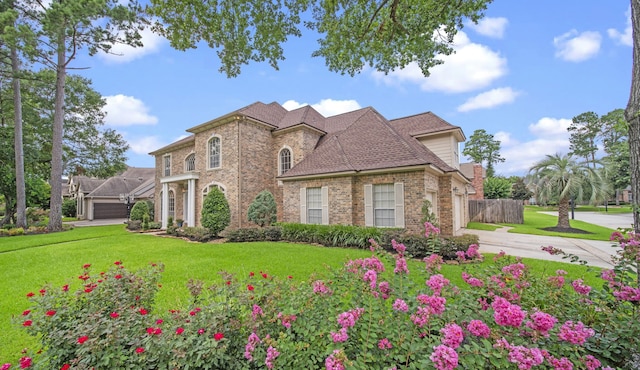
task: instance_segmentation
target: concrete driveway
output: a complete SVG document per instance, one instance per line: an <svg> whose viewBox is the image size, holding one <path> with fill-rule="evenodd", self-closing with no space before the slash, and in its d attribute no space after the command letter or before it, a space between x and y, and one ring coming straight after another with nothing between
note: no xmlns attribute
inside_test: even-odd
<svg viewBox="0 0 640 370"><path fill-rule="evenodd" d="M75 221L64 223L67 224L72 225L76 227L99 226L112 225L120 224L124 225L128 219L120 218L118 219L107 219L89 220L85 220Z"/></svg>
<svg viewBox="0 0 640 370"><path fill-rule="evenodd" d="M612 246L613 243L606 241L597 241L580 239L508 233L506 227L493 231L488 231L465 229L463 233L479 235L480 252L493 253L499 253L502 249L509 255L521 257L566 262L570 262L557 255L552 255L540 249L544 246L552 246L561 249L567 253L573 254L586 261L592 266L607 268L612 268L611 258L619 248ZM632 214L606 214L595 212L575 212L575 219L598 225L615 229L619 227L630 227L633 222ZM543 212L557 216L557 212Z"/></svg>

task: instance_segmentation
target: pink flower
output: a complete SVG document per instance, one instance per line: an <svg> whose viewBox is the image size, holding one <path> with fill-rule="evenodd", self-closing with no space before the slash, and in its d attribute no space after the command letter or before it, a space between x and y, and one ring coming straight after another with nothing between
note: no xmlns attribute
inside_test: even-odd
<svg viewBox="0 0 640 370"><path fill-rule="evenodd" d="M555 317L549 314L545 313L541 311L536 311L530 315L531 321L527 322L527 327L539 332L543 335L548 335L548 333L554 326L557 321Z"/></svg>
<svg viewBox="0 0 640 370"><path fill-rule="evenodd" d="M434 347L434 352L429 356L434 365L437 370L451 370L457 368L458 364L458 355L455 349L448 347L445 345L441 345Z"/></svg>
<svg viewBox="0 0 640 370"><path fill-rule="evenodd" d="M29 357L23 357L19 359L19 365L21 369L25 369L31 367L32 365L32 359Z"/></svg>
<svg viewBox="0 0 640 370"><path fill-rule="evenodd" d="M78 344L82 344L86 342L89 339L88 336L82 336L78 338L77 341Z"/></svg>
<svg viewBox="0 0 640 370"><path fill-rule="evenodd" d="M541 349L533 348L530 349L523 346L510 346L509 350L509 354L508 358L510 362L517 364L520 370L527 370L534 366L542 364L544 359Z"/></svg>
<svg viewBox="0 0 640 370"><path fill-rule="evenodd" d="M407 265L406 259L403 257L397 257L396 260L396 265L394 271L395 274L409 274L409 271Z"/></svg>
<svg viewBox="0 0 640 370"><path fill-rule="evenodd" d="M265 361L265 365L266 365L268 369L272 369L274 366L274 360L281 354L274 347L270 346L269 346L267 350L267 353Z"/></svg>
<svg viewBox="0 0 640 370"><path fill-rule="evenodd" d="M200 335L204 334L205 330L204 328L199 328L201 329L198 329L197 333Z"/></svg>
<svg viewBox="0 0 640 370"><path fill-rule="evenodd" d="M164 322L163 319L158 319L157 321L156 319L156 324L159 325L160 325Z"/></svg>
<svg viewBox="0 0 640 370"><path fill-rule="evenodd" d="M472 276L465 272L463 272L462 275L463 280L468 284L474 287L480 287L484 286L484 283L480 280Z"/></svg>
<svg viewBox="0 0 640 370"><path fill-rule="evenodd" d="M467 257L471 259L481 259L483 258L481 254L479 252L479 246L476 244L470 244L466 252Z"/></svg>
<svg viewBox="0 0 640 370"><path fill-rule="evenodd" d="M220 332L216 332L218 333L215 333L213 337L215 341L219 341L224 338L224 334Z"/></svg>
<svg viewBox="0 0 640 370"><path fill-rule="evenodd" d="M180 335L184 332L184 328L180 327L178 327L175 332L177 334L175 335Z"/></svg>
<svg viewBox="0 0 640 370"><path fill-rule="evenodd" d="M601 362L593 356L592 355L588 355L581 359L584 363L587 369L588 370L595 370L601 366Z"/></svg>
<svg viewBox="0 0 640 370"><path fill-rule="evenodd" d="M479 320L471 320L467 326L467 329L472 335L485 338L489 338L491 331L490 329L483 321Z"/></svg>
<svg viewBox="0 0 640 370"><path fill-rule="evenodd" d="M505 298L497 297L492 304L492 306L495 310L494 315L495 320L498 325L507 326L519 327L526 315L526 312L522 310L520 306L514 304L510 304Z"/></svg>
<svg viewBox="0 0 640 370"><path fill-rule="evenodd" d="M439 294L440 294L441 290L450 283L448 279L444 278L444 276L440 274L435 274L437 275L433 275L426 281L426 285L430 287L434 293Z"/></svg>
<svg viewBox="0 0 640 370"><path fill-rule="evenodd" d="M312 283L313 288L313 292L317 294L330 296L332 293L331 289L327 287L325 283L321 280L317 280Z"/></svg>
<svg viewBox="0 0 640 370"><path fill-rule="evenodd" d="M288 330L291 326L291 323L296 321L297 318L296 315L288 315L284 314L281 312L279 312L277 316L279 320L280 318L284 327L285 326Z"/></svg>
<svg viewBox="0 0 640 370"><path fill-rule="evenodd" d="M574 344L583 345L587 339L595 335L595 331L587 327L581 322L574 323L573 321L566 321L562 326L558 335L558 339Z"/></svg>
<svg viewBox="0 0 640 370"><path fill-rule="evenodd" d="M120 274L118 274L114 276L116 280L117 279L121 279L122 277L122 275Z"/></svg>
<svg viewBox="0 0 640 370"><path fill-rule="evenodd" d="M136 348L135 352L139 354L146 352L144 351L146 350L142 347L137 347L139 348Z"/></svg>
<svg viewBox="0 0 640 370"><path fill-rule="evenodd" d="M33 324L32 320L27 320L23 322L23 326L26 327L32 326L32 322Z"/></svg>
<svg viewBox="0 0 640 370"><path fill-rule="evenodd" d="M579 294L584 295L588 295L592 288L590 286L583 284L583 280L581 279L577 279L572 282L572 285L575 291Z"/></svg>
<svg viewBox="0 0 640 370"><path fill-rule="evenodd" d="M26 294L26 297L29 298L33 297L35 294L32 292L30 292Z"/></svg>
<svg viewBox="0 0 640 370"><path fill-rule="evenodd" d="M10 363L7 363L3 364L1 367L0 365L0 370L6 370L10 369L11 365Z"/></svg>
<svg viewBox="0 0 640 370"><path fill-rule="evenodd" d="M69 290L69 286L70 285L66 284L62 286L62 290L66 292Z"/></svg>
<svg viewBox="0 0 640 370"><path fill-rule="evenodd" d="M120 265L123 263L120 261L116 261L115 260L114 265Z"/></svg>
<svg viewBox="0 0 640 370"><path fill-rule="evenodd" d="M369 269L371 270L367 270L363 276L363 280L366 282L369 282L370 288L371 290L375 290L377 285L377 272L374 270Z"/></svg>
<svg viewBox="0 0 640 370"><path fill-rule="evenodd" d="M71 364L66 363L68 364L64 364L61 368L60 370L69 370L71 366L69 365ZM0 369L1 370L1 367Z"/></svg>
<svg viewBox="0 0 640 370"><path fill-rule="evenodd" d="M450 323L445 325L445 327L440 330L444 337L441 343L454 349L458 348L464 339L463 331L461 327L454 323Z"/></svg>
<svg viewBox="0 0 640 370"><path fill-rule="evenodd" d="M524 271L526 268L525 264L519 263L515 263L517 264L513 264L506 266L502 268L502 272L506 274L510 274L514 279L520 279L523 275Z"/></svg>
<svg viewBox="0 0 640 370"><path fill-rule="evenodd" d="M330 334L334 343L340 343L345 342L347 341L349 337L347 333L347 327L342 327L339 332L331 332Z"/></svg>
<svg viewBox="0 0 640 370"><path fill-rule="evenodd" d="M407 303L403 300L398 298L393 304L393 309L397 311L406 312L408 311L408 307Z"/></svg>
<svg viewBox="0 0 640 370"><path fill-rule="evenodd" d="M391 349L393 347L391 343L387 338L382 338L378 343L378 348L383 350L387 349Z"/></svg>
<svg viewBox="0 0 640 370"><path fill-rule="evenodd" d="M26 310L24 311L23 311L22 315L25 316L29 315L31 312L31 310Z"/></svg>
<svg viewBox="0 0 640 370"><path fill-rule="evenodd" d="M251 285L247 285L247 289L250 291L253 291L254 289L255 288Z"/></svg>
<svg viewBox="0 0 640 370"><path fill-rule="evenodd" d="M50 317L55 315L56 313L56 311L54 310L48 310L45 314L45 315Z"/></svg>
<svg viewBox="0 0 640 370"><path fill-rule="evenodd" d="M424 227L425 225L425 237L429 238L432 234L435 238L440 232L440 229L436 227L432 224L429 222L425 222Z"/></svg>
<svg viewBox="0 0 640 370"><path fill-rule="evenodd" d="M112 312L110 315L111 318L118 318L120 315L116 312Z"/></svg>
<svg viewBox="0 0 640 370"><path fill-rule="evenodd" d="M443 260L441 256L437 254L432 254L432 255L423 259L423 260L426 264L425 269L430 272L434 272L437 270L438 272L441 268L442 263L443 265Z"/></svg>
<svg viewBox="0 0 640 370"><path fill-rule="evenodd" d="M423 294L419 294L416 298L420 304L425 305L430 314L436 314L440 315L444 312L446 303L446 298L440 296L436 294L430 296Z"/></svg>
<svg viewBox="0 0 640 370"><path fill-rule="evenodd" d="M256 320L258 316L264 316L264 313L262 309L259 305L255 304L253 306L252 312L252 316L253 320Z"/></svg>
<svg viewBox="0 0 640 370"><path fill-rule="evenodd" d="M558 359L550 355L547 359L548 362L553 366L554 370L573 370L573 365L571 361L565 357Z"/></svg>
<svg viewBox="0 0 640 370"><path fill-rule="evenodd" d="M391 288L390 287L389 282L383 281L378 284L378 288L381 294L382 294L382 298L386 300L387 299L389 298L391 292Z"/></svg>
<svg viewBox="0 0 640 370"><path fill-rule="evenodd" d="M261 341L259 337L257 336L255 332L249 335L247 343L245 347L244 357L248 360L252 362L253 358L252 354L255 349L255 348Z"/></svg>
<svg viewBox="0 0 640 370"><path fill-rule="evenodd" d="M357 308L352 310L339 314L338 319L338 323L344 328L353 327L357 321L364 312L364 308Z"/></svg>
<svg viewBox="0 0 640 370"><path fill-rule="evenodd" d="M142 308L140 308L138 312L142 315L147 315L148 313L148 311L146 309Z"/></svg>
<svg viewBox="0 0 640 370"><path fill-rule="evenodd" d="M456 254L458 260L461 261L465 261L466 259L466 253L463 251L457 251Z"/></svg>
<svg viewBox="0 0 640 370"><path fill-rule="evenodd" d="M325 366L326 370L345 370L345 365L344 367L343 361L346 359L343 352L340 350L334 350L332 354L328 356L325 360Z"/></svg>

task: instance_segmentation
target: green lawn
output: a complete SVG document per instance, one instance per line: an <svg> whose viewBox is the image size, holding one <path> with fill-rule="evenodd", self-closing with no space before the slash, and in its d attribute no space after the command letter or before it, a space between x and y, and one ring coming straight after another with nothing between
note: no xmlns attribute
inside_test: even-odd
<svg viewBox="0 0 640 370"><path fill-rule="evenodd" d="M338 267L350 258L370 257L371 251L337 248L330 248L281 242L272 242L209 244L192 243L177 239L141 234L128 233L122 225L78 228L62 233L0 238L0 344L0 364L7 362L16 363L22 348L35 344L11 318L17 316L28 307L27 292L37 292L45 284L50 284L54 288L67 284L81 284L77 278L82 272L82 264L91 263L94 274L109 269L115 261L121 261L129 268L135 270L152 262L162 262L165 266L161 289L156 302L156 310L163 312L186 305L188 298L186 283L191 278L203 280L209 284L221 280L217 272L228 271L243 279L252 271L262 271L284 278L291 275L295 281L304 281L316 274L322 274L326 266ZM556 269L568 270L571 276L592 278L582 266L529 260L534 271L541 274L553 274ZM460 277L463 266L443 266L442 273L459 286L463 286ZM423 263L417 261L409 264L412 278L419 280L425 278L420 273L424 267ZM491 263L491 258L487 258L487 263Z"/></svg>
<svg viewBox="0 0 640 370"><path fill-rule="evenodd" d="M567 233L563 233L543 230L545 228L557 226L557 216L540 213L540 211L550 211L554 209L526 206L524 213L524 224L501 224L497 225L474 222L470 222L467 226L468 229L491 230L500 226L508 226L512 228L509 232L514 233L549 236L554 236L583 239L608 241L612 232L616 230L576 220L570 220L571 227L589 232L589 234Z"/></svg>

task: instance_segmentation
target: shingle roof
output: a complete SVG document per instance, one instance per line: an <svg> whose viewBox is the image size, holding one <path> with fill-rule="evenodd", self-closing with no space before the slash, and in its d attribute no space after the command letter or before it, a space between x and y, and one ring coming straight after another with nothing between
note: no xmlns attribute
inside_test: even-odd
<svg viewBox="0 0 640 370"><path fill-rule="evenodd" d="M362 171L432 164L444 171L455 171L423 145L416 140L400 132L388 121L374 109L370 107L327 119L330 123L325 126L329 132L320 142L314 151L308 155L281 177L285 178L290 177L326 174L348 171Z"/></svg>
<svg viewBox="0 0 640 370"><path fill-rule="evenodd" d="M81 175L77 175L72 177L72 181L82 193L89 193L94 190L107 180L105 179L101 179L93 178Z"/></svg>
<svg viewBox="0 0 640 370"><path fill-rule="evenodd" d="M170 144L154 151L149 153L151 155L156 155L166 153L179 148L183 146L193 145L195 141L195 135L191 135Z"/></svg>
<svg viewBox="0 0 640 370"><path fill-rule="evenodd" d="M121 194L126 194L133 193L134 190L151 179L154 179L155 173L155 168L143 168L129 167L125 172L118 176L111 177L87 195L87 197L102 197L117 198Z"/></svg>
<svg viewBox="0 0 640 370"><path fill-rule="evenodd" d="M390 120L391 124L403 133L413 137L422 135L454 130L460 130L460 127L452 125L431 112L427 112L401 118Z"/></svg>

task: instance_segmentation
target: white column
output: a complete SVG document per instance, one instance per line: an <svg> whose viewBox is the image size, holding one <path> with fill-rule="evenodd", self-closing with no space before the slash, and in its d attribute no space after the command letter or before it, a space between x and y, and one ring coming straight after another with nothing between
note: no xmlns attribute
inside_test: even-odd
<svg viewBox="0 0 640 370"><path fill-rule="evenodd" d="M195 179L189 179L188 182L187 192L188 202L188 215L186 215L187 221L187 225L191 227L197 226L195 220L196 220L195 215L195 193L196 195L195 186Z"/></svg>
<svg viewBox="0 0 640 370"><path fill-rule="evenodd" d="M169 190L168 183L163 183L162 186L162 195L161 202L162 216L161 214L162 220L162 229L166 229L168 225L169 209L168 211Z"/></svg>

